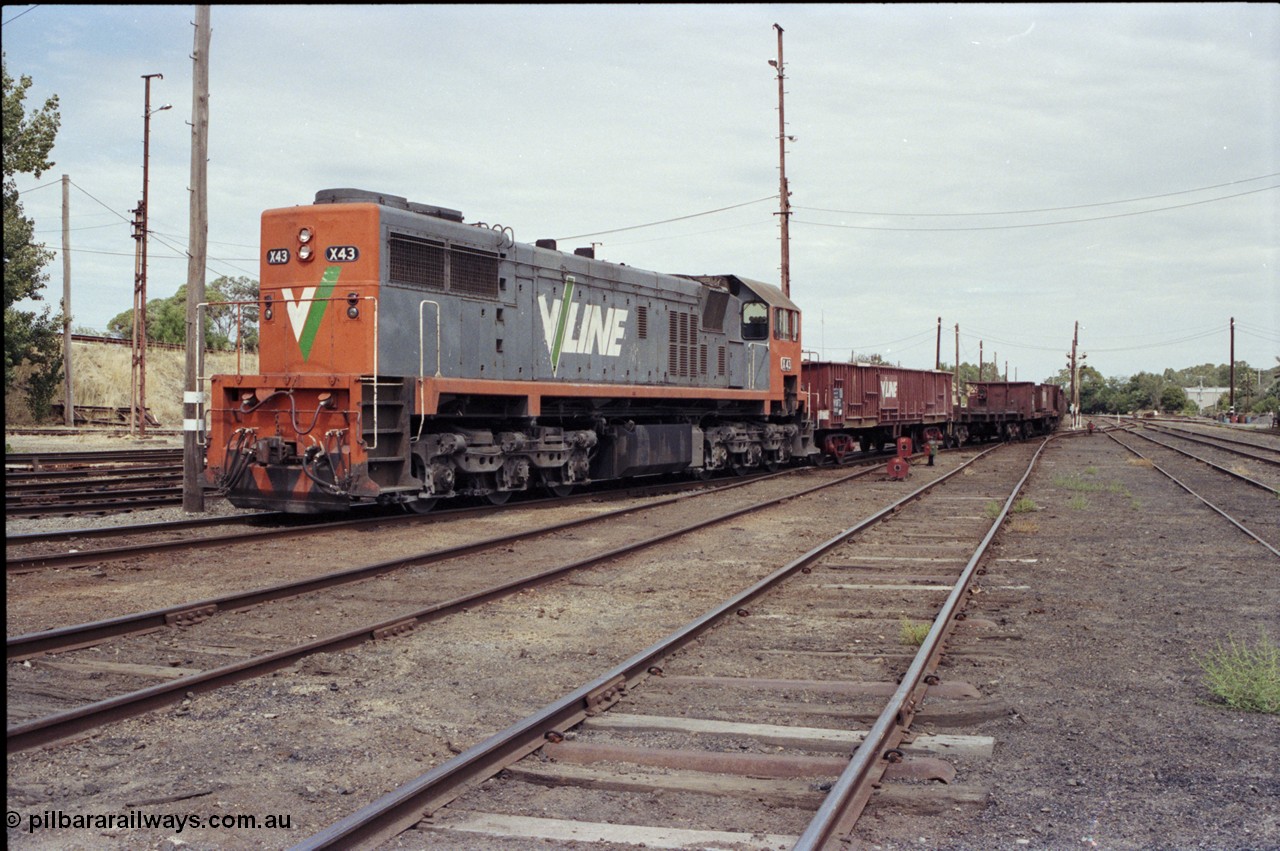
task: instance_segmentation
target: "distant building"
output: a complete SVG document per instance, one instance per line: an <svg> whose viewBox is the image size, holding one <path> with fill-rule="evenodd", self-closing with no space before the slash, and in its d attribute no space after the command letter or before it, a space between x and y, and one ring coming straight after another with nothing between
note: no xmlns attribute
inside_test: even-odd
<svg viewBox="0 0 1280 851"><path fill-rule="evenodd" d="M1184 389L1189 401L1194 403L1201 412L1216 408L1219 399L1225 396L1229 396L1230 388L1224 387L1188 387Z"/></svg>

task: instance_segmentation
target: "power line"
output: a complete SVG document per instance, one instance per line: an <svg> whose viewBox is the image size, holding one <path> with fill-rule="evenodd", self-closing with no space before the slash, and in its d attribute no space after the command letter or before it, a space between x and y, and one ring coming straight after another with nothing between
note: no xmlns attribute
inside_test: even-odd
<svg viewBox="0 0 1280 851"><path fill-rule="evenodd" d="M34 4L20 13L9 19L8 21L4 21L0 26L6 26L26 14L38 8L40 4Z"/></svg>
<svg viewBox="0 0 1280 851"><path fill-rule="evenodd" d="M60 184L62 179L60 179L26 189L18 191L17 195L21 195L51 186Z"/></svg>
<svg viewBox="0 0 1280 851"><path fill-rule="evenodd" d="M1280 185L1273 185L1226 196L1147 210L1135 211L1087 218L1034 223L967 227L949 227L927 228L844 225L818 222L798 221L798 224L844 229L882 231L921 232L956 232L1019 229L1083 223L1143 215L1222 201L1280 188Z"/></svg>
<svg viewBox="0 0 1280 851"><path fill-rule="evenodd" d="M620 232L648 227L710 215L775 199L776 194L763 198L711 210L648 223L602 231L555 238L559 240L569 240Z"/></svg>
<svg viewBox="0 0 1280 851"><path fill-rule="evenodd" d="M1031 213L1054 212L1077 209L1117 205L1206 191L1280 176L1280 172L1208 186L1172 192L1113 201L1067 206L1005 211L958 213L938 213L920 212L904 213L873 211L854 211L807 207L793 207L797 209L840 214L897 217L960 217L1018 215Z"/></svg>
<svg viewBox="0 0 1280 851"><path fill-rule="evenodd" d="M623 242L612 242L608 243L609 248L621 247L687 238L709 234L741 229L751 227L757 227L761 225L773 225L767 221L757 221L742 224L689 233L679 234L669 236Z"/></svg>

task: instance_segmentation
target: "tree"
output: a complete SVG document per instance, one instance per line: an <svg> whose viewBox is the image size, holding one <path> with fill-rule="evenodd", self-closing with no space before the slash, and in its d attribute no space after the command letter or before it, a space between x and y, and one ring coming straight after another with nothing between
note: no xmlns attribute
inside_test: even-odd
<svg viewBox="0 0 1280 851"><path fill-rule="evenodd" d="M250 302L238 305L211 305L207 308L215 331L221 338L234 344L238 331L243 348L256 351L258 341L259 297L259 281L243 276L229 277L223 276L210 283L206 290L206 300L210 302Z"/></svg>
<svg viewBox="0 0 1280 851"><path fill-rule="evenodd" d="M36 419L45 418L62 369L60 338L62 315L51 316L47 306L41 311L18 309L19 302L41 300L40 292L48 282L43 267L53 258L53 252L33 240L34 222L24 216L15 179L16 174L31 174L37 178L55 165L49 158L60 123L57 95L50 97L43 106L28 115L24 102L33 79L25 75L16 81L7 73L7 64L0 57L0 70L3 80L3 204L5 387L7 392L17 383L19 367L30 366L27 403Z"/></svg>
<svg viewBox="0 0 1280 851"><path fill-rule="evenodd" d="M258 297L259 285L257 281L246 277L230 278L223 276L207 285L203 321L204 344L207 349L226 349L234 345L238 330L245 349L254 350L257 346ZM151 342L186 345L186 311L187 287L184 283L172 297L152 299L147 302L147 340ZM131 339L133 312L132 307L108 321L108 333ZM239 306L241 312L237 328L237 306L218 304L218 302L253 302Z"/></svg>
<svg viewBox="0 0 1280 851"><path fill-rule="evenodd" d="M1175 385L1168 385L1160 392L1159 409L1165 413L1174 413L1182 411L1188 403L1188 398L1185 390Z"/></svg>

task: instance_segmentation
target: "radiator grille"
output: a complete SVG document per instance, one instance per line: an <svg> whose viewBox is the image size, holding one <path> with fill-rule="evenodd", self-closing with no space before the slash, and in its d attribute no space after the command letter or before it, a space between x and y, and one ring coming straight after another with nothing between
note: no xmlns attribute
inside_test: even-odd
<svg viewBox="0 0 1280 851"><path fill-rule="evenodd" d="M445 290L445 255L443 243L394 234L389 237L389 282L441 291Z"/></svg>
<svg viewBox="0 0 1280 851"><path fill-rule="evenodd" d="M462 295L497 299L499 292L499 259L497 255L461 247L445 248L443 243L402 234L391 234L388 240L389 282L437 291L447 291Z"/></svg>
<svg viewBox="0 0 1280 851"><path fill-rule="evenodd" d="M455 247L450 252L450 266L449 287L452 292L465 295L492 298L497 298L499 289L498 278L499 258L495 255L459 247Z"/></svg>

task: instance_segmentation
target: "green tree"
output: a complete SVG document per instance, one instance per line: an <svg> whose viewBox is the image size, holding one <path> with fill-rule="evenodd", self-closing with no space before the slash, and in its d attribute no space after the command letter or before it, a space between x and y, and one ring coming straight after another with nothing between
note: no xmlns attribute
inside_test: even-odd
<svg viewBox="0 0 1280 851"><path fill-rule="evenodd" d="M218 302L253 302L240 306L241 314L239 329L245 349L256 350L258 335L258 281L244 277L230 278L223 276L206 285L203 332L206 349L226 349L234 345L237 331L237 305L223 305ZM187 284L182 284L174 295L167 298L150 299L147 303L147 320L146 335L149 342L186 345L186 316ZM126 338L132 338L133 312L132 308L113 317L108 323L108 332Z"/></svg>
<svg viewBox="0 0 1280 851"><path fill-rule="evenodd" d="M1173 413L1182 411L1188 403L1188 398L1185 389L1175 385L1166 385L1160 394L1159 408L1162 412Z"/></svg>
<svg viewBox="0 0 1280 851"><path fill-rule="evenodd" d="M36 419L45 419L62 370L62 360L59 340L62 316L51 316L47 306L41 311L20 309L19 302L40 300L48 275L42 270L54 255L44 245L33 241L34 222L24 216L15 179L16 174L30 174L38 178L55 164L49 158L60 123L57 95L50 97L42 107L28 114L24 102L33 80L26 75L16 81L8 74L6 62L0 53L0 70L3 80L3 202L5 389L9 390L17 384L19 367L30 366L27 403Z"/></svg>
<svg viewBox="0 0 1280 851"><path fill-rule="evenodd" d="M251 351L257 349L259 312L258 302L260 286L257 280L242 276L231 277L221 276L207 286L206 299L211 303L208 309L214 331L231 344L235 343L238 332L244 348ZM242 302L243 304L216 305L211 302Z"/></svg>

